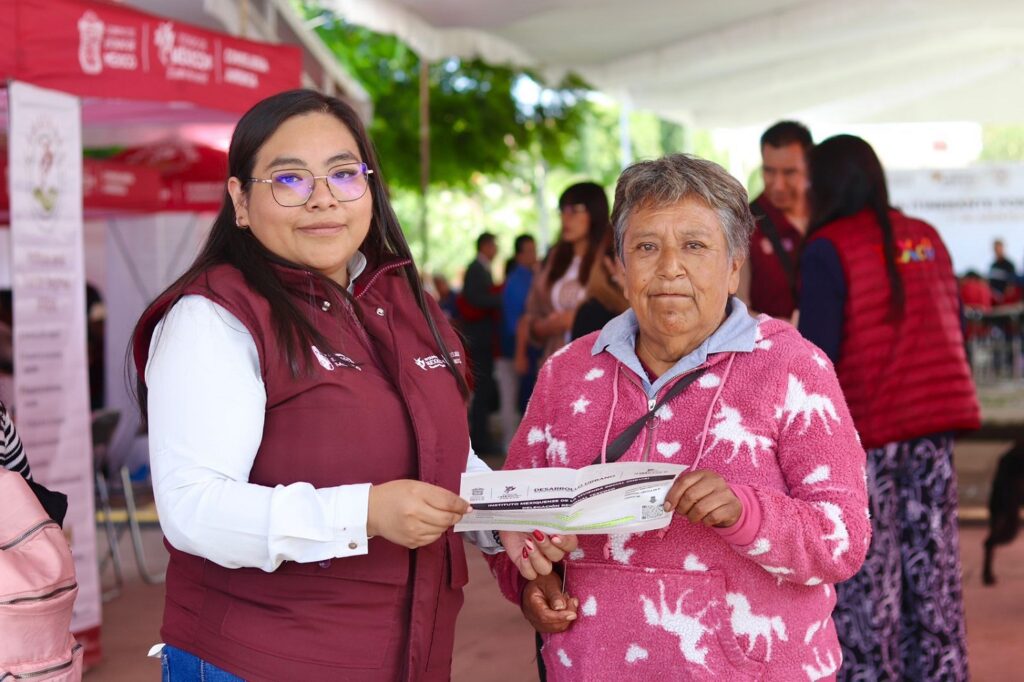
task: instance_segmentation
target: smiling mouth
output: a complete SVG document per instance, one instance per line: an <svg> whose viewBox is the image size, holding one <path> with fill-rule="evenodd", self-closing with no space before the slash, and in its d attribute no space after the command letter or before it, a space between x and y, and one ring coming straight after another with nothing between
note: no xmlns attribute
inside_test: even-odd
<svg viewBox="0 0 1024 682"><path fill-rule="evenodd" d="M329 236L339 233L347 229L347 225L332 223L325 223L306 226L298 228L300 232L311 235Z"/></svg>

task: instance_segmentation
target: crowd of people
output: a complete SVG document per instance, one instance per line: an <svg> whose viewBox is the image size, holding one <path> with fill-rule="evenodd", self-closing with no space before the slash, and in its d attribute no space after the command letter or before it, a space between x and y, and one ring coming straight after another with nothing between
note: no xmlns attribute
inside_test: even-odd
<svg viewBox="0 0 1024 682"><path fill-rule="evenodd" d="M164 681L249 679L447 680L467 572L463 539L485 554L501 590L539 633L541 674L548 679L967 680L952 447L956 433L979 427L979 410L964 347L961 298L949 255L934 228L891 207L879 157L863 139L843 134L815 144L805 126L786 120L762 136L764 192L750 203L743 186L717 164L682 153L634 163L616 181L613 207L598 183L574 183L559 196L560 235L542 258L531 235L517 237L500 286L496 285L497 237L483 232L459 293L438 277L428 295L389 200L382 164L356 112L341 100L305 89L270 96L242 116L231 139L225 199L206 244L188 271L156 298L138 321L132 346L141 410L148 423L154 492L170 558L161 638ZM539 531L453 533L471 506L457 494L461 473L490 469L480 455L497 455L509 469L652 460L685 466L664 499L674 521L662 531L615 535L548 535ZM30 476L26 456L1 406L2 463ZM999 265L1004 297L1016 275ZM493 411L501 412L501 439L490 429Z"/></svg>

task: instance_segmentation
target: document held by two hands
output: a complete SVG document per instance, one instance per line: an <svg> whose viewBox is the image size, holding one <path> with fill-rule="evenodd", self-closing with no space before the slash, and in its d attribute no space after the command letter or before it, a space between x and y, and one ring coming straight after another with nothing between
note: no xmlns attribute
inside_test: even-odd
<svg viewBox="0 0 1024 682"><path fill-rule="evenodd" d="M453 529L458 532L500 530L525 531L540 530L547 533L602 534L656 530L669 526L673 512L663 510L665 498L677 476L688 468L683 465L642 462L617 462L587 466L580 469L562 468L545 468L469 473L462 474L460 494L473 507Z"/></svg>

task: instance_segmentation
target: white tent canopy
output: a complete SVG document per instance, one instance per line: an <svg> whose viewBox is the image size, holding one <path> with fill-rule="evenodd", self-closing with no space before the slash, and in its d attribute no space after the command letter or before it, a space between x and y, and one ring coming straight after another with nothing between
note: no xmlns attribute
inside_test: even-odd
<svg viewBox="0 0 1024 682"><path fill-rule="evenodd" d="M598 88L638 108L652 110L667 118L710 127L746 126L791 116L812 123L903 122L949 120L1016 123L1024 117L1024 2L1009 0L738 0L711 2L693 0L404 0L320 0L348 22L399 36L427 59L479 56L490 62L532 66L555 78L574 70Z"/></svg>

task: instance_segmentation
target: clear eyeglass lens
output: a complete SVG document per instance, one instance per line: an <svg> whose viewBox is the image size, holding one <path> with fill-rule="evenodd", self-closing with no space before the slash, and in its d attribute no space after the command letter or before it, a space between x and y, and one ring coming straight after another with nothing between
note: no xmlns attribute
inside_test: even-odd
<svg viewBox="0 0 1024 682"><path fill-rule="evenodd" d="M327 180L334 196L340 200L345 201L358 199L365 193L367 186L367 180L360 164L347 164L332 168L328 173Z"/></svg>
<svg viewBox="0 0 1024 682"><path fill-rule="evenodd" d="M311 194L315 182L311 171L302 169L293 169L273 172L271 187L275 198L281 205L290 207L302 205L306 202Z"/></svg>

